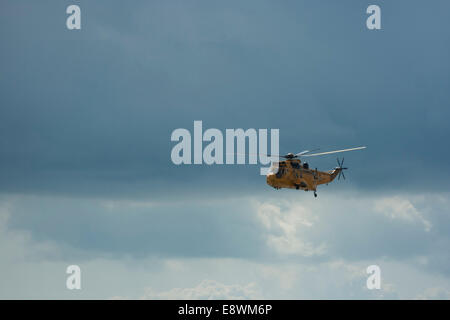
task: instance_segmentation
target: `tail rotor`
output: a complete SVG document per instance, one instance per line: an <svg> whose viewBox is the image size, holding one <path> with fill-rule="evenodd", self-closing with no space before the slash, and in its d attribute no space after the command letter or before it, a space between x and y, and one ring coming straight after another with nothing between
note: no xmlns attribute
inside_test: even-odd
<svg viewBox="0 0 450 320"><path fill-rule="evenodd" d="M344 180L345 180L345 176L343 170L347 170L348 169L347 167L343 167L344 159L343 157L341 162L340 160L339 162L339 158L337 158L338 167L335 168L339 170L338 179L339 181L341 177L341 175Z"/></svg>

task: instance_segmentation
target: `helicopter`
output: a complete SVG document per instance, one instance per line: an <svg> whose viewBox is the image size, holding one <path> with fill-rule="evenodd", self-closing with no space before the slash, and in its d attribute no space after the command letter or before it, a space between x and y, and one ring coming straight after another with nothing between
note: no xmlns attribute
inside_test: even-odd
<svg viewBox="0 0 450 320"><path fill-rule="evenodd" d="M317 153L310 153L318 150L319 149L310 150L306 150L296 154L289 153L285 155L270 156L273 157L287 159L282 161L273 162L266 177L267 184L276 189L287 188L314 192L314 197L317 197L317 185L327 184L333 181L337 176L339 181L341 177L345 180L344 170L349 169L343 166L344 158L340 161L338 157L337 159L338 166L331 170L327 171L318 171L317 168L313 169L309 168L308 163L300 161L300 157L308 157L332 154L337 153L364 149L367 147L365 146L351 148Z"/></svg>

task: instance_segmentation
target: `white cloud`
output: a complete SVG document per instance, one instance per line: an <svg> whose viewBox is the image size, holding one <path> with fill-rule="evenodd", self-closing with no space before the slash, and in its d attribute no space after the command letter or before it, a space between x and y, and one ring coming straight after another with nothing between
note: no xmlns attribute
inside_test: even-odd
<svg viewBox="0 0 450 320"><path fill-rule="evenodd" d="M396 219L404 221L411 223L416 223L418 222L424 225L424 229L428 232L431 230L432 226L431 222L424 218L424 215L418 210L414 206L409 199L398 196L392 197L379 199L375 201L375 211L379 212L384 214L392 219Z"/></svg>
<svg viewBox="0 0 450 320"><path fill-rule="evenodd" d="M281 254L295 254L305 256L322 255L325 251L325 246L321 244L317 246L301 238L302 229L309 228L313 226L315 218L313 218L308 209L297 204L292 206L287 209L282 209L282 207L271 203L266 202L257 204L257 214L260 220L266 229L267 233L267 244Z"/></svg>
<svg viewBox="0 0 450 320"><path fill-rule="evenodd" d="M146 292L142 299L169 299L192 300L196 300L201 299L205 300L224 299L260 299L261 295L256 288L256 284L252 283L244 285L232 284L234 285L228 285L212 280L203 280L200 284L192 288L174 288L168 291L156 292L150 288L146 288Z"/></svg>

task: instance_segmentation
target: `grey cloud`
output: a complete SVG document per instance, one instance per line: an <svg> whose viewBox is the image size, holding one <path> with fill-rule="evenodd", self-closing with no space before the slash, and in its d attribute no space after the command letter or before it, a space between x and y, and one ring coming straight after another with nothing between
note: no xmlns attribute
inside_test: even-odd
<svg viewBox="0 0 450 320"><path fill-rule="evenodd" d="M413 298L448 289L448 273L445 268L448 264L448 235L445 231L449 223L446 212L440 210L448 202L441 197L406 197L432 226L428 232L421 220L409 220L400 214L391 219L390 212L373 212L373 202L386 197L351 199L343 194L339 197L328 194L328 201L320 203L313 199L299 201L296 196L281 200L266 198L253 199L250 205L248 199L229 199L224 207L213 199L200 205L194 200L190 203L155 203L149 202L23 197L3 199L2 208L7 208L9 220L2 219L0 231L2 259L2 288L12 288L0 293L3 297L55 297L77 298L121 297L136 298L146 296L163 298L178 294L195 294L195 290L190 290L206 279L243 288L250 283L255 283L254 289L266 298ZM83 293L72 295L62 289L65 266L74 263L81 265L85 279ZM370 292L364 288L366 276L365 269L370 264L381 265L384 289L379 292ZM281 208L278 223L268 229L258 215L258 203L268 203ZM303 246L295 246L297 240L317 246L324 243L326 251L308 255ZM282 250L268 241L273 237L284 237L283 245L294 250ZM245 210L226 213L223 208L229 208L232 204ZM436 263L434 257L441 257L441 264ZM433 208L429 203L441 202ZM434 291L428 288L442 288Z"/></svg>
<svg viewBox="0 0 450 320"><path fill-rule="evenodd" d="M136 258L157 257L205 257L239 258L257 261L295 261L310 265L340 259L355 261L378 259L391 259L395 261L408 261L417 267L433 273L448 274L449 256L446 249L450 243L449 235L448 203L444 195L373 195L326 192L319 195L320 201L304 193L301 200L292 194L281 199L270 197L237 198L200 200L195 198L181 201L174 198L165 202L143 202L135 201L18 196L10 209L9 229L29 231L35 241L51 241L65 246L65 252L83 253L89 257L117 257L132 256Z"/></svg>
<svg viewBox="0 0 450 320"><path fill-rule="evenodd" d="M36 241L53 241L71 248L83 251L91 256L127 256L144 257L148 256L209 257L239 257L248 258L260 256L263 252L263 243L260 239L259 224L245 203L238 202L234 205L229 202L194 204L176 202L161 204L72 199L38 198L32 197L17 201L8 223L10 228L30 231Z"/></svg>

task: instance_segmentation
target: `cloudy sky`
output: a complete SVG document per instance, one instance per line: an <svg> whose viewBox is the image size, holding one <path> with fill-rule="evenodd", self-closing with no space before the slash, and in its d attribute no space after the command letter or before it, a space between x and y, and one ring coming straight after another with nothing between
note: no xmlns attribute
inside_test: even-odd
<svg viewBox="0 0 450 320"><path fill-rule="evenodd" d="M0 5L0 267L0 298L99 298L165 299L172 298L405 299L450 298L450 176L448 139L450 135L450 31L448 27L449 1L229 1L134 1L126 6L120 1L23 1L3 0ZM280 128L280 152L284 153L319 147L326 150L367 144L368 149L346 154L347 180L320 187L317 198L303 191L271 189L259 173L259 165L224 166L174 165L171 161L171 132L179 127L193 131L193 120L203 120L203 128ZM66 266L78 264L82 272L82 290L66 289ZM371 31L366 28L366 9L371 3L381 6L381 30ZM82 30L66 29L66 7L77 3L81 9ZM367 267L374 264L381 267L381 290L366 289ZM310 165L326 170L336 165L335 156L311 158Z"/></svg>

